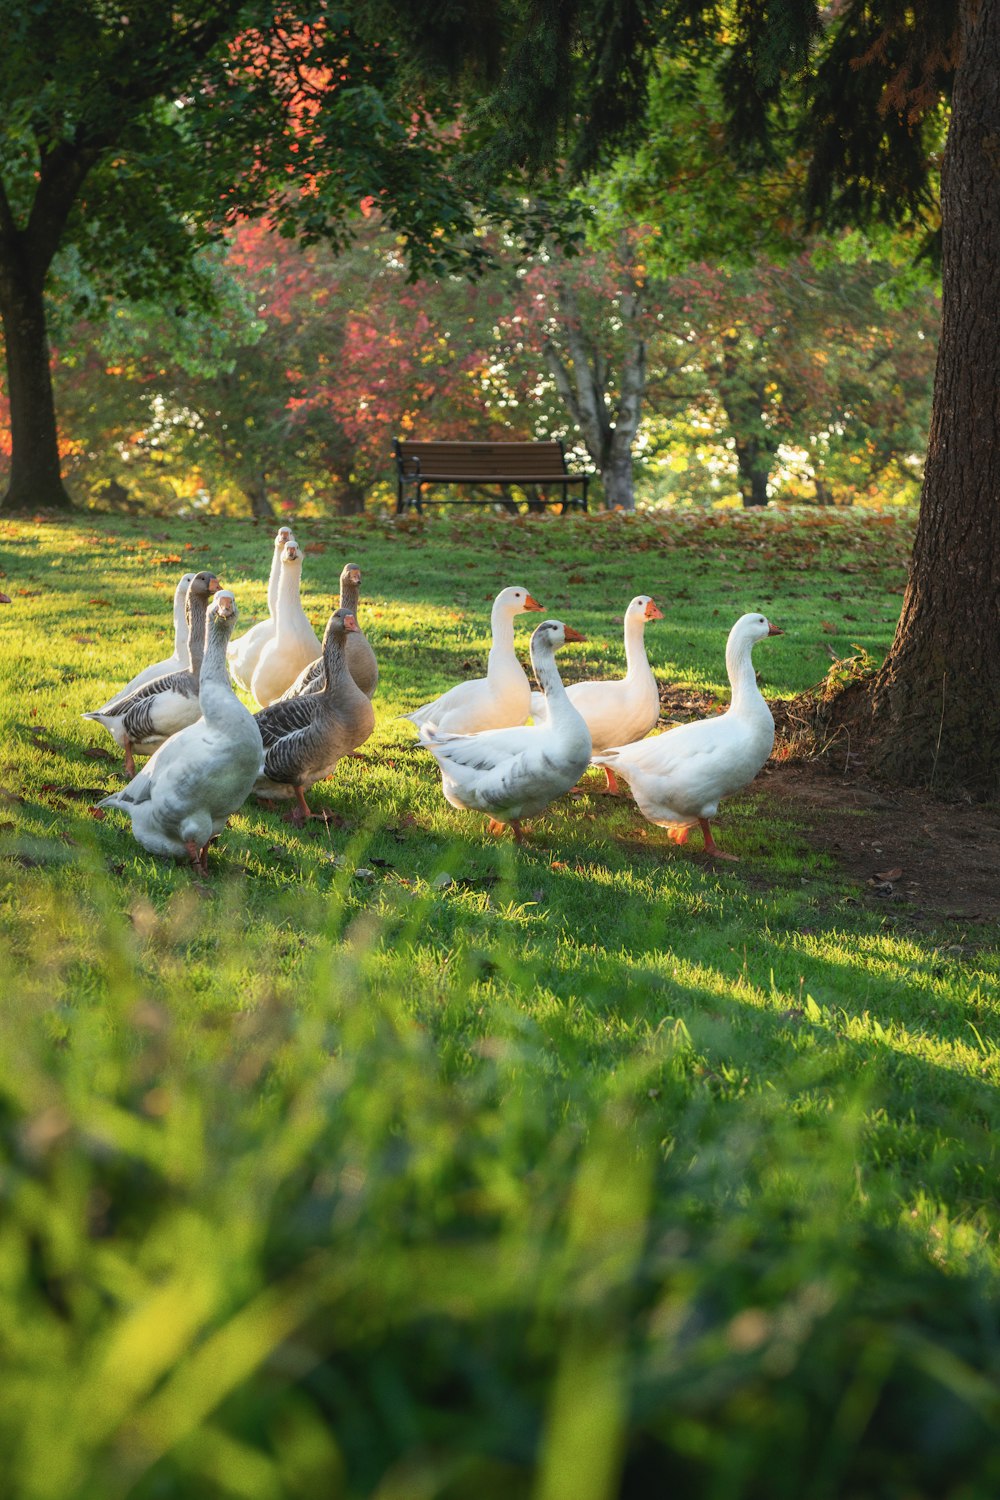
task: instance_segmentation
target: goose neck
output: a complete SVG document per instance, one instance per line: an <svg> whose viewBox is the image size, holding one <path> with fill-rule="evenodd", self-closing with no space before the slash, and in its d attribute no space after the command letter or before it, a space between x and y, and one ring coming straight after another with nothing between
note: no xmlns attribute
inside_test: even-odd
<svg viewBox="0 0 1000 1500"><path fill-rule="evenodd" d="M226 653L227 646L231 635L231 625L227 622L214 621L207 632L200 674L200 688L203 693L206 687L224 688L227 692L231 692Z"/></svg>
<svg viewBox="0 0 1000 1500"><path fill-rule="evenodd" d="M624 629L624 644L627 670L626 675L630 680L649 671L649 666L645 643L645 620L640 616L626 614Z"/></svg>
<svg viewBox="0 0 1000 1500"><path fill-rule="evenodd" d="M532 650L532 664L537 681L545 697L550 723L557 722L566 711L575 713L562 681L556 662L554 650L546 645L535 645Z"/></svg>
<svg viewBox="0 0 1000 1500"><path fill-rule="evenodd" d="M197 677L200 671L205 651L206 639L206 621L208 605L208 596L204 594L189 594L187 602L188 642L188 653L191 672Z"/></svg>
<svg viewBox="0 0 1000 1500"><path fill-rule="evenodd" d="M276 601L275 619L277 630L290 623L301 606L299 601L301 566L299 562L289 562L281 566L281 570Z"/></svg>
<svg viewBox="0 0 1000 1500"><path fill-rule="evenodd" d="M179 587L175 594L173 614L174 628L174 655L179 661L183 659L188 640L188 624L186 614L186 591Z"/></svg>
<svg viewBox="0 0 1000 1500"><path fill-rule="evenodd" d="M273 619L276 613L278 593L282 570L281 554L283 549L283 543L276 541L274 546L272 560L267 589L267 599L269 614Z"/></svg>
<svg viewBox="0 0 1000 1500"><path fill-rule="evenodd" d="M749 709L763 700L758 687L752 660L752 642L738 638L727 643L726 658L727 672L731 687L731 709L737 713Z"/></svg>
<svg viewBox="0 0 1000 1500"><path fill-rule="evenodd" d="M516 661L514 649L514 616L510 609L502 605L495 604L491 616L491 630L492 642L489 656L487 677L494 675L496 671L505 671L509 669L512 660Z"/></svg>
<svg viewBox="0 0 1000 1500"><path fill-rule="evenodd" d="M339 608L357 616L359 600L359 585L348 579L342 579L341 584Z"/></svg>

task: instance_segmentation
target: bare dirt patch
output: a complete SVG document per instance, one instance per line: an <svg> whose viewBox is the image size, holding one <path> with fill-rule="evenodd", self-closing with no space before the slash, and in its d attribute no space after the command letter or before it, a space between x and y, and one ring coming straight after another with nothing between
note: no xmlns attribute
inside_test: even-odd
<svg viewBox="0 0 1000 1500"><path fill-rule="evenodd" d="M939 800L920 790L890 788L872 783L860 768L845 770L822 758L769 763L756 785L766 797L779 804L785 816L791 813L812 847L831 856L864 897L874 903L904 903L914 916L980 923L1000 923L1000 807Z"/></svg>

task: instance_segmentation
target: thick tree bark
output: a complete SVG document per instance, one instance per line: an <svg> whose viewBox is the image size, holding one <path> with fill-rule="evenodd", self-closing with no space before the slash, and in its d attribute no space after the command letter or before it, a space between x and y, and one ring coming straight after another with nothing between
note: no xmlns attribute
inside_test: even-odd
<svg viewBox="0 0 1000 1500"><path fill-rule="evenodd" d="M962 39L942 181L943 261L943 313L925 477L910 578L894 643L871 692L871 754L883 772L904 783L959 786L986 798L1000 792L1000 453L1000 302L995 291L1000 255L1000 5L967 0L962 9Z"/></svg>
<svg viewBox="0 0 1000 1500"><path fill-rule="evenodd" d="M57 428L42 289L34 287L13 256L0 270L0 307L4 333L12 444L12 457L9 487L1 503L4 510L33 511L40 508L70 509L73 505L61 479Z"/></svg>

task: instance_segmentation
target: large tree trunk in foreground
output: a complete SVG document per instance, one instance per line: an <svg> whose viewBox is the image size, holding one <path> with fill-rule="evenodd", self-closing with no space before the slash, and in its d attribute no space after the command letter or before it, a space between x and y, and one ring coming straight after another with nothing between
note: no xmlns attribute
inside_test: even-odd
<svg viewBox="0 0 1000 1500"><path fill-rule="evenodd" d="M955 78L953 111L942 180L943 262L943 312L926 470L911 574L893 647L874 684L871 698L872 758L883 773L905 783L959 786L986 798L1000 791L1000 305L995 283L1000 257L1000 5L967 0L963 6L961 54Z"/></svg>
<svg viewBox="0 0 1000 1500"><path fill-rule="evenodd" d="M12 458L9 487L1 503L4 510L34 511L40 508L70 509L73 505L61 479L57 429L42 289L20 264L19 254L0 267L0 307L4 333L12 445Z"/></svg>

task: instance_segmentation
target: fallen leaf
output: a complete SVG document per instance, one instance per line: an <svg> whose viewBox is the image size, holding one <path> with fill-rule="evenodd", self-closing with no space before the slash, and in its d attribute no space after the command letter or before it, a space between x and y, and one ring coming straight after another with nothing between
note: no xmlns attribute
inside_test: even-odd
<svg viewBox="0 0 1000 1500"><path fill-rule="evenodd" d="M884 872L876 872L874 876L876 880L889 882L897 880L901 878L904 870L900 867L894 867Z"/></svg>
<svg viewBox="0 0 1000 1500"><path fill-rule="evenodd" d="M4 593L0 593L0 604L9 604L12 602L10 596Z"/></svg>

